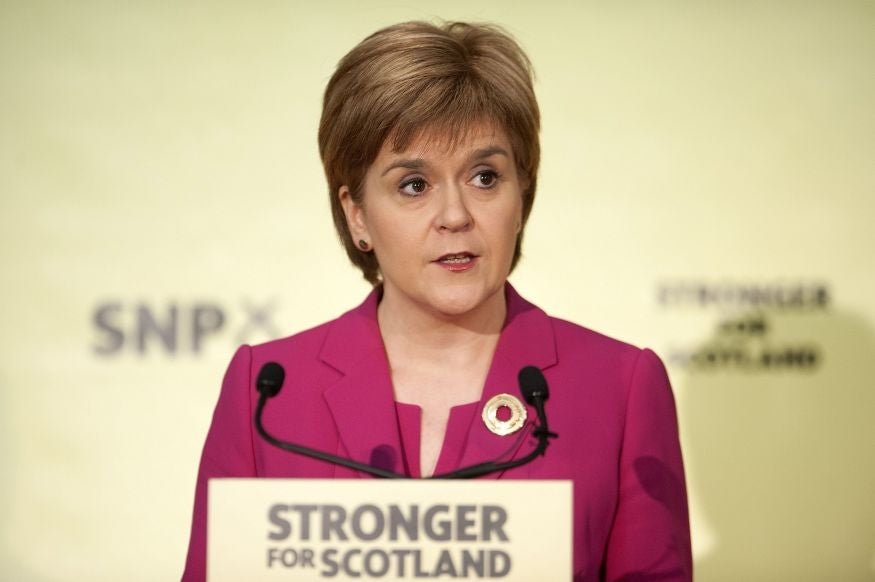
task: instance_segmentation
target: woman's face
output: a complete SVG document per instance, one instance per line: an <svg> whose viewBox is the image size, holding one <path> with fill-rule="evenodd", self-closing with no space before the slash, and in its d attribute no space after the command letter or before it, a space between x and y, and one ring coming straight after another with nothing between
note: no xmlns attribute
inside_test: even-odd
<svg viewBox="0 0 875 582"><path fill-rule="evenodd" d="M451 147L443 140L426 132L412 142L405 151L395 152L388 140L365 175L363 204L353 203L345 186L340 194L354 241L366 240L376 253L384 283L384 300L405 308L414 307L444 316L464 315L489 302L499 300L510 269L517 237L521 229L523 185L518 174L513 150L505 133L489 124L473 127L467 137Z"/></svg>

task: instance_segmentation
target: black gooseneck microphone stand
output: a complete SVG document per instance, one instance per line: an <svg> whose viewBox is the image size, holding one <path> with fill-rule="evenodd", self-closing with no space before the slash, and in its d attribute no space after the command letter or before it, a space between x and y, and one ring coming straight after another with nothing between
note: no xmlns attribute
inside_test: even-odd
<svg viewBox="0 0 875 582"><path fill-rule="evenodd" d="M538 418L538 424L531 433L539 440L537 446L529 453L522 458L508 461L490 461L469 466L447 473L433 475L427 479L461 479L474 478L524 465L545 453L551 438L555 438L559 435L549 431L545 409L545 403L549 395L547 383L539 368L532 366L527 366L520 370L518 377L521 392L526 402L535 408ZM276 438L264 428L262 420L263 411L268 400L278 394L284 382L285 372L282 366L275 362L268 362L261 369L257 377L256 386L259 396L254 418L254 424L259 435L267 442L281 449L370 474L377 477L395 479L409 479L410 477L301 445Z"/></svg>

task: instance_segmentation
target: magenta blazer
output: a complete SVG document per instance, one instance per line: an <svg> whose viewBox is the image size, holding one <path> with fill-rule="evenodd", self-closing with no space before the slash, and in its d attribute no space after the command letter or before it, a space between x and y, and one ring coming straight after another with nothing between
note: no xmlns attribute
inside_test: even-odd
<svg viewBox="0 0 875 582"><path fill-rule="evenodd" d="M545 455L527 465L483 478L534 479L570 479L574 485L573 553L575 581L692 580L692 567L687 500L674 401L666 372L656 355L545 314L506 285L508 313L484 387L482 402L502 392L518 395L517 371L530 364L542 369L551 390L546 407L551 430L558 433ZM252 419L257 397L253 382L262 364L276 360L286 369L286 384L265 410L264 423L276 437L403 472L403 460L389 368L377 321L378 291L373 291L361 305L331 322L296 335L257 346L238 348L227 371L203 451L197 483L190 542L183 582L202 581L205 577L207 480L213 477L370 478L355 471L288 453L263 442L253 429ZM514 437L500 437L488 431L478 415L466 426L449 425L448 430L465 433L460 458L439 460L438 472L498 458L506 452ZM530 436L517 448L514 457L522 456L536 444Z"/></svg>

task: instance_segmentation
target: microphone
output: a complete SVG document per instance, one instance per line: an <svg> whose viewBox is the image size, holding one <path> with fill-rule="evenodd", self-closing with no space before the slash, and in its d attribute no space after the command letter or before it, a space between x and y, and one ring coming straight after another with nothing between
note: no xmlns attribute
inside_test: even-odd
<svg viewBox="0 0 875 582"><path fill-rule="evenodd" d="M539 368L532 366L526 366L519 371L518 378L521 392L526 402L535 408L539 421L539 426L535 428L533 434L539 438L539 446L544 443L544 452L549 442L548 438L555 438L559 435L549 431L545 409L545 402L549 397L549 389L543 374Z"/></svg>
<svg viewBox="0 0 875 582"><path fill-rule="evenodd" d="M551 438L559 436L548 430L544 403L547 399L549 392L546 380L540 370L533 366L528 366L520 370L518 377L521 392L527 403L535 408L540 424L534 428L532 434L538 438L538 445L527 455L519 459L501 462L491 461L469 466L446 473L433 475L427 479L450 479L473 478L521 466L544 454ZM268 400L276 396L282 388L285 376L285 372L282 366L275 362L268 362L262 366L256 381L256 388L259 394L259 398L254 417L254 424L259 435L267 442L281 449L367 473L381 478L406 479L410 477L301 445L277 439L264 428L262 420L263 411Z"/></svg>
<svg viewBox="0 0 875 582"><path fill-rule="evenodd" d="M257 391L262 395L271 398L277 395L281 389L285 378L285 370L281 365L275 362L267 362L261 369L258 376L256 384Z"/></svg>
<svg viewBox="0 0 875 582"><path fill-rule="evenodd" d="M519 371L518 378L521 392L526 402L534 407L538 406L537 402L547 400L549 396L549 390L542 372L536 366L526 366Z"/></svg>

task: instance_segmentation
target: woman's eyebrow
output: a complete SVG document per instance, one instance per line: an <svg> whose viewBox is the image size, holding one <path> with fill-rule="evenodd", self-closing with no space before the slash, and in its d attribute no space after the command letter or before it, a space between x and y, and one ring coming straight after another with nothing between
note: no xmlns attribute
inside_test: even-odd
<svg viewBox="0 0 875 582"><path fill-rule="evenodd" d="M489 146L491 147L482 148L474 150L469 156L469 161L481 160L496 155L502 155L509 158L510 154L505 149L498 146Z"/></svg>
<svg viewBox="0 0 875 582"><path fill-rule="evenodd" d="M393 169L400 168L414 170L422 170L427 164L425 160L421 158L402 158L393 161L385 168L381 175L384 176Z"/></svg>

